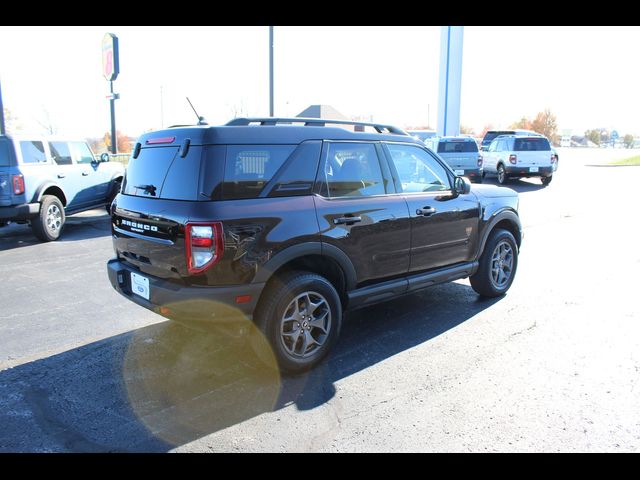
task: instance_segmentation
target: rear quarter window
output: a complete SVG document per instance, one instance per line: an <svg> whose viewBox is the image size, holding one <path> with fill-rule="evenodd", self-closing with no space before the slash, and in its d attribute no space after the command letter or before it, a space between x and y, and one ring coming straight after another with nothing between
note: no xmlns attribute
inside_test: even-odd
<svg viewBox="0 0 640 480"><path fill-rule="evenodd" d="M226 151L224 177L222 188L222 199L235 199L256 198L294 150L297 145L228 145Z"/></svg>
<svg viewBox="0 0 640 480"><path fill-rule="evenodd" d="M34 164L46 162L46 156L44 148L44 145L42 141L20 141L20 147L22 155L22 162L25 164Z"/></svg>

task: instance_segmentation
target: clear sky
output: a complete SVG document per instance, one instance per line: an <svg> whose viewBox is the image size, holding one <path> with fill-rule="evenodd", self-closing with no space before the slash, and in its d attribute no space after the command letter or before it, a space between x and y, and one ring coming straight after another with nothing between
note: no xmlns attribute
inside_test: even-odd
<svg viewBox="0 0 640 480"><path fill-rule="evenodd" d="M101 40L106 31L119 36L121 74L113 85L122 98L116 102L117 129L134 137L149 129L196 121L184 97L189 96L196 108L212 124L225 123L235 115L268 116L268 27L0 27L0 75L4 103L27 131L40 131L42 123L52 123L61 134L89 137L100 136L110 128L107 80L102 77ZM465 27L464 34L461 122L480 131L486 123L504 127L524 116L530 117L547 107L557 116L560 129L572 129L574 134L582 134L585 129L603 127L640 135L640 63L636 57L640 39L640 27L474 27ZM275 115L292 117L311 104L329 104L348 117L357 116L402 127L436 122L440 37L440 27L275 27Z"/></svg>

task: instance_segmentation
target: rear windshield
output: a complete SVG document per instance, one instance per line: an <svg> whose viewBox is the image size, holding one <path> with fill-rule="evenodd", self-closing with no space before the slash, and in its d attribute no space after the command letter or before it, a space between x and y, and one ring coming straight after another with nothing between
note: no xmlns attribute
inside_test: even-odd
<svg viewBox="0 0 640 480"><path fill-rule="evenodd" d="M491 143L492 140L498 136L501 135L513 134L515 132L511 131L490 131L485 134L485 135L482 142L483 145Z"/></svg>
<svg viewBox="0 0 640 480"><path fill-rule="evenodd" d="M5 167L10 165L10 160L9 153L8 142L0 140L0 167Z"/></svg>
<svg viewBox="0 0 640 480"><path fill-rule="evenodd" d="M198 200L198 185L202 147L192 145L189 149L187 156L183 158L178 155L178 147L151 147L141 149L139 156L135 159L131 158L128 165L122 192L128 195L177 200Z"/></svg>
<svg viewBox="0 0 640 480"><path fill-rule="evenodd" d="M514 147L514 151L543 151L550 150L550 145L547 139L541 137L539 138L519 138L515 139Z"/></svg>
<svg viewBox="0 0 640 480"><path fill-rule="evenodd" d="M477 145L475 141L440 141L438 145L438 153L453 153L478 152Z"/></svg>

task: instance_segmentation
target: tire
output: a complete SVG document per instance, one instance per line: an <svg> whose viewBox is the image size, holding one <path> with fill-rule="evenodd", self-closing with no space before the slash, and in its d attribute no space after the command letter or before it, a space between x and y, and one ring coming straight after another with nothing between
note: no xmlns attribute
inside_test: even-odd
<svg viewBox="0 0 640 480"><path fill-rule="evenodd" d="M32 231L37 238L43 241L56 241L60 236L64 227L65 217L65 212L62 203L58 197L51 195L44 195L41 201L40 212L31 222Z"/></svg>
<svg viewBox="0 0 640 480"><path fill-rule="evenodd" d="M502 185L506 184L508 181L508 177L506 173L506 171L503 165L501 163L499 166L498 164L497 175L498 183Z"/></svg>
<svg viewBox="0 0 640 480"><path fill-rule="evenodd" d="M122 183L122 179L118 179L113 182L113 183L111 192L107 200L107 204L105 206L106 211L110 214L111 213L110 208L113 201L119 192L120 192Z"/></svg>
<svg viewBox="0 0 640 480"><path fill-rule="evenodd" d="M502 229L496 229L491 232L479 261L479 267L475 274L470 277L470 282L473 289L480 295L486 297L496 297L502 295L508 291L515 277L518 261L518 248L514 237L509 231ZM493 265L497 269L492 270ZM502 270L502 275L498 271Z"/></svg>
<svg viewBox="0 0 640 480"><path fill-rule="evenodd" d="M550 176L546 177L541 177L541 181L544 186L546 186L550 184L552 180L553 176Z"/></svg>
<svg viewBox="0 0 640 480"><path fill-rule="evenodd" d="M309 272L293 271L274 278L266 288L256 311L255 320L258 332L263 335L262 339L254 337L251 344L260 360L269 366L274 366L274 358L281 370L291 373L301 373L314 367L325 357L338 337L342 321L342 307L338 293L331 283L322 276ZM308 303L317 305L311 313L312 320L305 318ZM313 321L319 322L314 326Z"/></svg>

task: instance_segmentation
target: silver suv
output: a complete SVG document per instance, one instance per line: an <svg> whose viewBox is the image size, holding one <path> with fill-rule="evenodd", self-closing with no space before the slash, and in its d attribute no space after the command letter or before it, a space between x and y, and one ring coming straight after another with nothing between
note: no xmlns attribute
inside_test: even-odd
<svg viewBox="0 0 640 480"><path fill-rule="evenodd" d="M0 226L4 226L9 222L30 223L35 235L44 242L58 239L63 229L66 215L102 206L108 206L119 191L124 174L124 165L109 161L108 154L97 160L86 141L52 137L14 136L0 135Z"/></svg>

